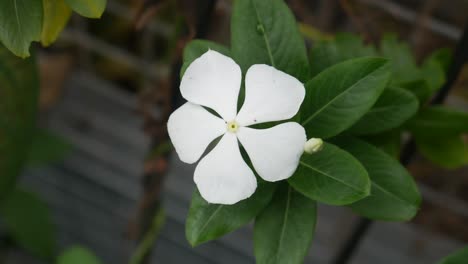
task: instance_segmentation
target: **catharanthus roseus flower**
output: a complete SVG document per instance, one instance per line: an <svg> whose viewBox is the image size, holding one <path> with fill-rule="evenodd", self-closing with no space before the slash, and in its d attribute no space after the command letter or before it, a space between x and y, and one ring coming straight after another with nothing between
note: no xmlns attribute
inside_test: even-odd
<svg viewBox="0 0 468 264"><path fill-rule="evenodd" d="M171 115L168 122L168 132L175 149L181 160L187 163L193 163L198 160L212 141L222 135L222 137L213 150L203 157L195 169L194 180L202 197L210 203L233 204L249 197L256 191L257 183L254 173L242 158L238 141L242 145L249 157L255 170L262 179L273 182L289 178L297 168L306 140L304 128L296 122L283 123L267 129L257 129L249 127L256 124L291 119L298 111L305 95L305 87L295 78L270 66L261 64L251 66L246 73L245 82L245 100L238 113L237 106L242 77L240 68L232 59L217 52L210 50L191 63L182 78L180 88L182 96L188 101ZM218 113L219 117L211 113L204 106Z"/></svg>

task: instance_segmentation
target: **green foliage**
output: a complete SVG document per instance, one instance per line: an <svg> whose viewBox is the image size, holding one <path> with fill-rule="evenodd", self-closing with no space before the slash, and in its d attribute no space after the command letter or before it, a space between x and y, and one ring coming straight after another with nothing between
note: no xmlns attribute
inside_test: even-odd
<svg viewBox="0 0 468 264"><path fill-rule="evenodd" d="M288 181L297 191L314 200L334 205L346 205L357 201L369 195L370 193L370 179L365 169L352 155L330 143L324 143L323 149L317 153L311 154L303 154L298 169Z"/></svg>
<svg viewBox="0 0 468 264"><path fill-rule="evenodd" d="M36 133L33 136L32 144L29 151L28 160L28 165L32 166L36 166L46 164L60 160L71 150L71 146L68 142L56 135L55 135L49 131L42 129L37 129Z"/></svg>
<svg viewBox="0 0 468 264"><path fill-rule="evenodd" d="M42 25L41 42L43 46L48 46L55 41L60 33L66 25L71 15L71 9L66 5L65 0L43 0L43 20Z"/></svg>
<svg viewBox="0 0 468 264"><path fill-rule="evenodd" d="M339 146L350 153L361 162L367 171L371 180L371 195L350 205L354 211L364 216L372 219L390 221L407 221L413 218L418 211L421 200L421 198L414 180L404 167L395 159L373 146L361 140L347 137L348 138L341 138L335 141Z"/></svg>
<svg viewBox="0 0 468 264"><path fill-rule="evenodd" d="M297 78L303 82L307 81L310 74L308 60L304 40L300 34L294 16L283 0L235 0L233 7L231 25L231 46L232 54L236 62L240 64L242 71L245 74L250 66L254 64L268 64Z"/></svg>
<svg viewBox="0 0 468 264"><path fill-rule="evenodd" d="M468 247L465 247L458 250L441 260L438 264L466 264L468 259Z"/></svg>
<svg viewBox="0 0 468 264"><path fill-rule="evenodd" d="M65 251L59 256L57 258L56 264L101 264L102 262L89 250L83 247L79 246L74 246L70 248L69 248Z"/></svg>
<svg viewBox="0 0 468 264"><path fill-rule="evenodd" d="M65 1L71 9L82 16L90 18L100 18L102 15L106 7L106 4L107 0L65 0Z"/></svg>
<svg viewBox="0 0 468 264"><path fill-rule="evenodd" d="M301 263L305 257L311 244L314 232L316 221L316 205L315 201L311 200L297 192L286 184L283 184L275 193L274 197L271 202L255 219L254 236L254 243L256 263L263 264L263 263L274 264Z"/></svg>
<svg viewBox="0 0 468 264"><path fill-rule="evenodd" d="M306 129L308 137L328 138L336 135L342 132L351 126L363 116L375 103L384 89L389 78L388 65L386 59L376 58L360 58L346 61L335 65L323 71L306 84L306 95L301 110L302 124Z"/></svg>
<svg viewBox="0 0 468 264"><path fill-rule="evenodd" d="M344 61L347 60L359 57L373 56L377 56L377 53L374 47L370 46L365 46L362 39L359 37L350 33L338 33L333 40L323 40L313 44L314 46L310 53L310 63L312 76L314 76L331 66Z"/></svg>
<svg viewBox="0 0 468 264"><path fill-rule="evenodd" d="M360 135L375 134L395 128L400 126L417 112L418 108L418 99L411 93L403 89L395 87L390 87L384 90L384 91L377 101L367 113L356 123L351 127L350 131L355 134Z"/></svg>
<svg viewBox="0 0 468 264"><path fill-rule="evenodd" d="M43 13L42 1L38 0L2 0L0 3L0 41L17 56L24 58L30 56L29 47L32 41L39 41L41 36Z"/></svg>
<svg viewBox="0 0 468 264"><path fill-rule="evenodd" d="M468 113L464 112L445 106L432 106L423 108L415 117L408 122L407 126L409 130L415 134L421 134L427 136L441 136L455 134L468 133Z"/></svg>
<svg viewBox="0 0 468 264"><path fill-rule="evenodd" d="M39 86L38 74L35 63L34 58L23 60L16 57L0 45L0 197L4 197L7 192L11 190L15 183L23 164L27 157L33 134L34 135Z"/></svg>
<svg viewBox="0 0 468 264"><path fill-rule="evenodd" d="M421 135L417 135L415 138L416 143L421 154L429 160L443 168L450 169L454 169L468 164L468 148L467 144L463 139L461 135L447 135L439 137L434 137Z"/></svg>
<svg viewBox="0 0 468 264"><path fill-rule="evenodd" d="M29 48L33 41L40 41L44 46L48 46L55 41L60 33L66 25L71 14L71 9L85 17L94 18L100 18L105 9L106 5L106 0L2 0L0 3L0 42L8 49L18 57L25 58L30 56Z"/></svg>
<svg viewBox="0 0 468 264"><path fill-rule="evenodd" d="M255 193L249 198L236 204L232 205L211 204L205 201L200 195L198 191L194 192L188 216L186 222L186 236L191 245L194 246L220 237L239 228L254 219L259 213L270 201L274 191L274 184L263 183L259 185Z"/></svg>
<svg viewBox="0 0 468 264"><path fill-rule="evenodd" d="M0 206L0 213L2 219L8 228L8 231L16 243L30 252L35 255L45 259L52 259L55 249L54 227L51 221L48 208L45 203L32 193L21 190L15 190L3 200Z"/></svg>

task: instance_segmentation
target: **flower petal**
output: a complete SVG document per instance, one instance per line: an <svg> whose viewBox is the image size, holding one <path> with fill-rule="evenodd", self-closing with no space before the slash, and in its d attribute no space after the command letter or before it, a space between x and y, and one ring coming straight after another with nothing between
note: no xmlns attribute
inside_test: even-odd
<svg viewBox="0 0 468 264"><path fill-rule="evenodd" d="M221 119L210 113L201 106L190 103L186 103L172 113L167 123L168 133L172 143L181 160L187 163L193 163L197 161L211 142L216 138L226 132L226 123Z"/></svg>
<svg viewBox="0 0 468 264"><path fill-rule="evenodd" d="M226 133L215 148L209 154L203 158L195 169L194 180L202 197L210 203L225 204L233 204L249 197L254 193L257 186L255 175L242 158L239 148L236 136L232 133Z"/></svg>
<svg viewBox="0 0 468 264"><path fill-rule="evenodd" d="M241 126L248 126L254 124L266 122L283 120L291 118L297 113L304 98L305 94L305 89L303 84L295 78L268 65L259 64L251 66L247 72L245 82L246 92L245 101L236 119Z"/></svg>
<svg viewBox="0 0 468 264"><path fill-rule="evenodd" d="M287 122L268 129L256 129L245 127L241 127L237 134L239 140L249 156L256 171L264 180L273 182L289 178L295 171L299 163L300 158L303 152L304 145L306 141L306 136L304 128L296 122Z"/></svg>
<svg viewBox="0 0 468 264"><path fill-rule="evenodd" d="M241 83L241 72L240 68L232 59L213 50L209 50L190 64L182 78L180 86L181 93L184 98L190 102L211 108L219 114L225 121L231 121L235 118L237 111L237 101Z"/></svg>

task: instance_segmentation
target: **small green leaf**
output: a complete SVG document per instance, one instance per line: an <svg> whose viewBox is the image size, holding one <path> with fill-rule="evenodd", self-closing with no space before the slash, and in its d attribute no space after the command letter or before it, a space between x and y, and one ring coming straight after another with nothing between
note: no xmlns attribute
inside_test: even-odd
<svg viewBox="0 0 468 264"><path fill-rule="evenodd" d="M186 222L186 237L192 246L196 246L200 244L220 237L235 230L251 221L270 201L274 191L274 184L263 183L259 185L253 196L245 200L233 205L210 204L201 197L198 191L194 192L188 216Z"/></svg>
<svg viewBox="0 0 468 264"><path fill-rule="evenodd" d="M388 34L384 36L381 42L380 52L382 56L390 60L392 67L392 78L391 82L394 84L398 84L415 80L422 79L421 73L420 69L416 65L412 53L407 43L399 42L395 34Z"/></svg>
<svg viewBox="0 0 468 264"><path fill-rule="evenodd" d="M460 135L449 135L434 137L428 137L421 134L415 134L414 137L419 150L424 157L436 164L444 168L449 169L453 169L461 167L468 164L468 146L467 144Z"/></svg>
<svg viewBox="0 0 468 264"><path fill-rule="evenodd" d="M430 106L422 109L415 117L408 121L407 126L413 134L421 134L427 136L431 136L451 135L464 133L468 133L468 113L444 106Z"/></svg>
<svg viewBox="0 0 468 264"><path fill-rule="evenodd" d="M453 58L452 51L448 48L441 48L431 53L431 55L426 58L425 61L433 61L438 63L441 67L444 73L447 73L452 62Z"/></svg>
<svg viewBox="0 0 468 264"><path fill-rule="evenodd" d="M384 91L375 104L361 119L350 128L350 131L354 134L360 135L375 134L401 126L406 121L416 113L418 109L418 99L411 93L403 89L394 87L390 87L384 90Z"/></svg>
<svg viewBox="0 0 468 264"><path fill-rule="evenodd" d="M185 71L192 62L199 57L209 50L213 50L230 57L231 56L230 51L227 47L210 41L204 40L197 40L199 39L190 41L185 47L183 54L183 64L181 68L180 75L181 79L185 72Z"/></svg>
<svg viewBox="0 0 468 264"><path fill-rule="evenodd" d="M4 44L6 48L7 48L17 56L24 58L30 57L29 48L32 41L40 41L41 37L43 12L42 1L38 0L0 0L0 42Z"/></svg>
<svg viewBox="0 0 468 264"><path fill-rule="evenodd" d="M0 206L0 213L11 235L17 244L24 248L33 254L42 258L49 259L53 257L55 248L54 226L51 221L47 205L41 200L35 194L21 190L15 190L8 195L2 202Z"/></svg>
<svg viewBox="0 0 468 264"><path fill-rule="evenodd" d="M334 205L343 205L355 202L369 195L370 191L370 179L365 169L352 155L330 143L325 143L322 150L313 154L303 154L298 168L294 174L288 181L295 189L311 199Z"/></svg>
<svg viewBox="0 0 468 264"><path fill-rule="evenodd" d="M28 153L35 127L35 120L37 108L39 85L38 75L34 58L22 59L15 56L0 45L0 199L11 190L15 183Z"/></svg>
<svg viewBox="0 0 468 264"><path fill-rule="evenodd" d="M57 161L63 159L64 155L71 150L71 145L63 139L58 136L53 134L49 131L42 129L37 129L33 137L33 141L30 150L29 149L28 164L30 166L36 166L46 164Z"/></svg>
<svg viewBox="0 0 468 264"><path fill-rule="evenodd" d="M233 7L231 25L231 48L234 59L240 64L243 73L245 74L250 66L254 64L268 64L297 78L303 82L309 79L309 65L305 46L305 42L300 33L294 16L283 0L235 0Z"/></svg>
<svg viewBox="0 0 468 264"><path fill-rule="evenodd" d="M426 59L422 65L421 69L421 73L423 77L426 81L431 90L431 94L432 94L439 90L445 82L446 81L445 77L445 73L443 67L440 63L440 62L434 59L428 58L430 59Z"/></svg>
<svg viewBox="0 0 468 264"><path fill-rule="evenodd" d="M416 185L413 179L406 169L395 159L373 146L363 141L353 138L347 137L338 139L335 141L338 145L358 159L367 171L372 182L371 189L371 195L350 205L353 210L359 214L372 219L390 221L407 221L413 218L418 211L421 202L421 198Z"/></svg>
<svg viewBox="0 0 468 264"><path fill-rule="evenodd" d="M254 234L254 244L256 263L261 264L299 264L303 262L311 244L315 228L316 220L316 202L302 195L286 184L283 184L275 193L274 197L271 202L255 219Z"/></svg>
<svg viewBox="0 0 468 264"><path fill-rule="evenodd" d="M82 16L89 18L100 18L105 10L107 0L65 0L65 1L71 9Z"/></svg>
<svg viewBox="0 0 468 264"><path fill-rule="evenodd" d="M336 135L347 129L362 117L375 103L387 84L390 74L387 60L380 58L359 58L340 63L328 68L306 83L306 95L301 110L302 123L306 130L308 137L328 138Z"/></svg>
<svg viewBox="0 0 468 264"><path fill-rule="evenodd" d="M310 53L310 63L312 76L314 76L321 72L327 68L333 66L333 65L350 59L367 56L376 56L376 52L373 47L364 45L363 40L359 36L348 33L338 33L333 40L326 40L314 43L314 46Z"/></svg>
<svg viewBox="0 0 468 264"><path fill-rule="evenodd" d="M422 79L418 80L416 80L408 82L406 82L398 84L398 87L400 87L411 92L412 93L417 97L421 106L423 105L431 98L432 94L431 88L429 87L428 82Z"/></svg>
<svg viewBox="0 0 468 264"><path fill-rule="evenodd" d="M102 262L89 250L83 247L79 246L74 246L70 248L69 248L65 251L59 256L57 258L56 264L101 264Z"/></svg>
<svg viewBox="0 0 468 264"><path fill-rule="evenodd" d="M465 247L458 250L441 260L438 264L466 264L468 259L468 247Z"/></svg>
<svg viewBox="0 0 468 264"><path fill-rule="evenodd" d="M71 9L65 4L65 0L43 0L43 22L41 38L41 42L44 46L48 46L55 41L60 33L66 25L71 15Z"/></svg>

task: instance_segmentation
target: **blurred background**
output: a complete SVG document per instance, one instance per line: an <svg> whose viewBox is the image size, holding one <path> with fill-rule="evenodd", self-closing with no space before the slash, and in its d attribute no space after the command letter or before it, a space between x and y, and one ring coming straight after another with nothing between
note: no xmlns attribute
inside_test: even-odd
<svg viewBox="0 0 468 264"><path fill-rule="evenodd" d="M154 214L164 209L166 219L154 245L151 256L145 263L228 263L254 263L251 225L218 240L192 249L186 240L184 224L194 186L192 179L194 167L182 163L172 152L167 138L165 124L169 113L182 102L178 89L179 73L183 48L192 38L203 38L229 45L231 0L153 0L141 1L109 0L106 10L101 20L92 20L74 16L55 44L39 51L41 82L39 126L41 130L30 162L20 178L20 185L38 194L50 208L60 249L79 244L88 248L106 263L116 264L128 263L138 244L152 227ZM443 47L455 48L468 23L468 0L414 0L288 0L288 4L294 13L309 47L318 39L340 32L353 32L363 36L366 42L376 44L385 32L394 32L409 44L418 63L433 50ZM408 223L373 223L355 250L350 263L428 264L433 263L468 241L468 167L444 171L418 155L409 166L419 185L424 198L421 210L415 219ZM349 209L321 205L314 241L306 263L331 263L353 233L359 220ZM464 67L446 102L468 111L468 67ZM7 238L1 253L4 263L47 263L8 243Z"/></svg>

